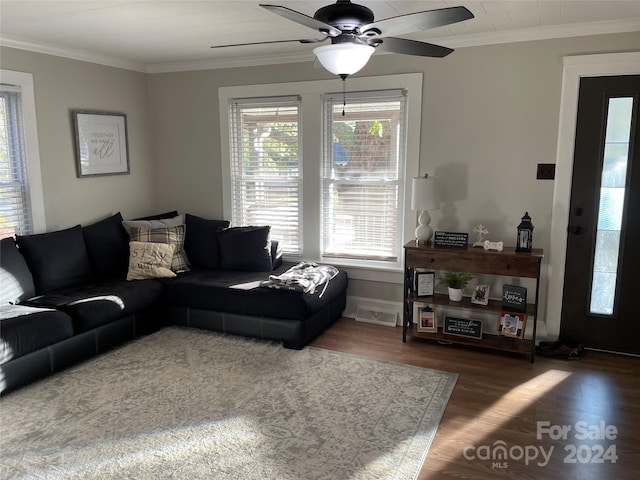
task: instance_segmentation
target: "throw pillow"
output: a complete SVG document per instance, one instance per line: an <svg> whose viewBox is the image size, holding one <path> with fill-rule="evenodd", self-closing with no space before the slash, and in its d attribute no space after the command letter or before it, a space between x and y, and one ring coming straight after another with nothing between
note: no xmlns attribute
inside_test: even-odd
<svg viewBox="0 0 640 480"><path fill-rule="evenodd" d="M82 230L80 224L67 229L53 232L23 236L17 236L18 246L28 265L33 277L37 295L85 282L91 278L92 274L90 261L87 252Z"/></svg>
<svg viewBox="0 0 640 480"><path fill-rule="evenodd" d="M229 227L229 222L224 220L209 220L193 215L185 214L186 235L185 242L185 250L191 265L203 267L216 270L220 268L220 249L217 235L219 230Z"/></svg>
<svg viewBox="0 0 640 480"><path fill-rule="evenodd" d="M122 222L122 224L127 233L130 234L132 227L159 228L165 228L172 227L185 224L184 220L183 215L179 215L174 217L162 219L146 220L126 220Z"/></svg>
<svg viewBox="0 0 640 480"><path fill-rule="evenodd" d="M118 213L110 217L88 226L83 227L83 234L88 254L94 273L97 277L104 278L123 279L126 275L128 266L129 250L129 239L127 234L122 226L123 216L118 212Z"/></svg>
<svg viewBox="0 0 640 480"><path fill-rule="evenodd" d="M270 227L266 226L259 227L250 226L248 227L239 227L229 228L218 232L218 239L220 247L221 261L221 270L249 271L272 271Z"/></svg>
<svg viewBox="0 0 640 480"><path fill-rule="evenodd" d="M175 249L175 245L157 243L130 241L130 247L129 268L127 276L127 280L132 280L154 278L164 278L175 277L176 275L170 268Z"/></svg>
<svg viewBox="0 0 640 480"><path fill-rule="evenodd" d="M131 227L131 241L146 242L169 244L175 246L171 265L171 269L175 272L189 271L187 255L184 250L185 234L185 225L178 225L178 226L167 228L157 228Z"/></svg>

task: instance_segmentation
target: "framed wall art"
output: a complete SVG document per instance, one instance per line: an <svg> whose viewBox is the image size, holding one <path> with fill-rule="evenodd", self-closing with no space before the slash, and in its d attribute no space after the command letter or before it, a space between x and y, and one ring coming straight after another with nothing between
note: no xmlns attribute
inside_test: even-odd
<svg viewBox="0 0 640 480"><path fill-rule="evenodd" d="M130 174L129 163L127 129L127 116L122 113L114 113L76 110L72 112L75 131L77 170L77 177L87 177L103 175L111 175Z"/></svg>

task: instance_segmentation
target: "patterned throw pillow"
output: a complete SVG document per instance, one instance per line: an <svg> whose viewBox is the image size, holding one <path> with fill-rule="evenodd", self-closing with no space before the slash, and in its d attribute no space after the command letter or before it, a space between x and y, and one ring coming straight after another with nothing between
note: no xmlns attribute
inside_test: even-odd
<svg viewBox="0 0 640 480"><path fill-rule="evenodd" d="M179 225L174 227L158 228L131 227L130 237L131 241L169 244L175 247L171 264L171 270L177 273L189 270L187 257L184 248L186 225Z"/></svg>
<svg viewBox="0 0 640 480"><path fill-rule="evenodd" d="M175 277L176 275L170 268L175 249L174 245L158 243L154 243L130 241L130 251L129 268L127 276L127 280L132 280L154 278L162 278Z"/></svg>

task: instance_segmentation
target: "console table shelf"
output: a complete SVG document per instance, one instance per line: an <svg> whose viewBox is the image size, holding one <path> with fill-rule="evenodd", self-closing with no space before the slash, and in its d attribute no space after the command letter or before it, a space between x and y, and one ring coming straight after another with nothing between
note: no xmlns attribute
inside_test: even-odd
<svg viewBox="0 0 640 480"><path fill-rule="evenodd" d="M543 254L542 249L535 249L531 252L516 252L514 248L506 248L501 252L474 248L460 249L435 247L431 245L418 245L414 240L405 245L405 261L403 336L404 343L408 335L415 337L451 343L525 354L529 355L532 363L535 358L535 347L538 299L540 282L540 271ZM528 304L526 313L533 323L532 339L522 339L499 335L484 334L481 339L463 337L444 333L440 326L437 333L419 332L413 322L413 306L414 302L480 312L498 313L504 309L500 300L489 300L488 305L479 305L471 303L470 298L465 297L461 302L450 301L447 295L441 294L419 297L415 294L414 277L416 269L448 271L459 271L477 274L488 274L502 276L531 278L536 280L534 304Z"/></svg>
<svg viewBox="0 0 640 480"><path fill-rule="evenodd" d="M411 335L416 338L434 340L443 343L447 343L478 347L487 349L498 350L529 355L534 347L533 341L528 339L520 339L497 335L483 335L483 339L477 339L460 337L444 334L442 327L439 327L437 333L421 332L417 332L417 327L413 324Z"/></svg>

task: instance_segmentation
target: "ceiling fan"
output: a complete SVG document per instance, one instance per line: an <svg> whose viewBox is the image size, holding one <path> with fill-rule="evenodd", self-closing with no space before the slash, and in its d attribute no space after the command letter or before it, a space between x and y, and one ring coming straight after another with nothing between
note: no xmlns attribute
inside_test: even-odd
<svg viewBox="0 0 640 480"><path fill-rule="evenodd" d="M453 52L453 49L424 42L394 37L394 36L443 26L474 18L474 16L467 8L460 6L413 13L375 21L373 11L365 6L353 3L349 0L339 0L334 4L325 6L316 11L313 17L306 15L283 6L264 4L259 4L262 8L288 19L319 31L321 38L267 41L214 46L212 48L288 42L319 43L330 40L330 45L316 47L313 51L324 68L343 79L355 73L365 66L371 56L376 50L393 53L431 57L443 57Z"/></svg>

